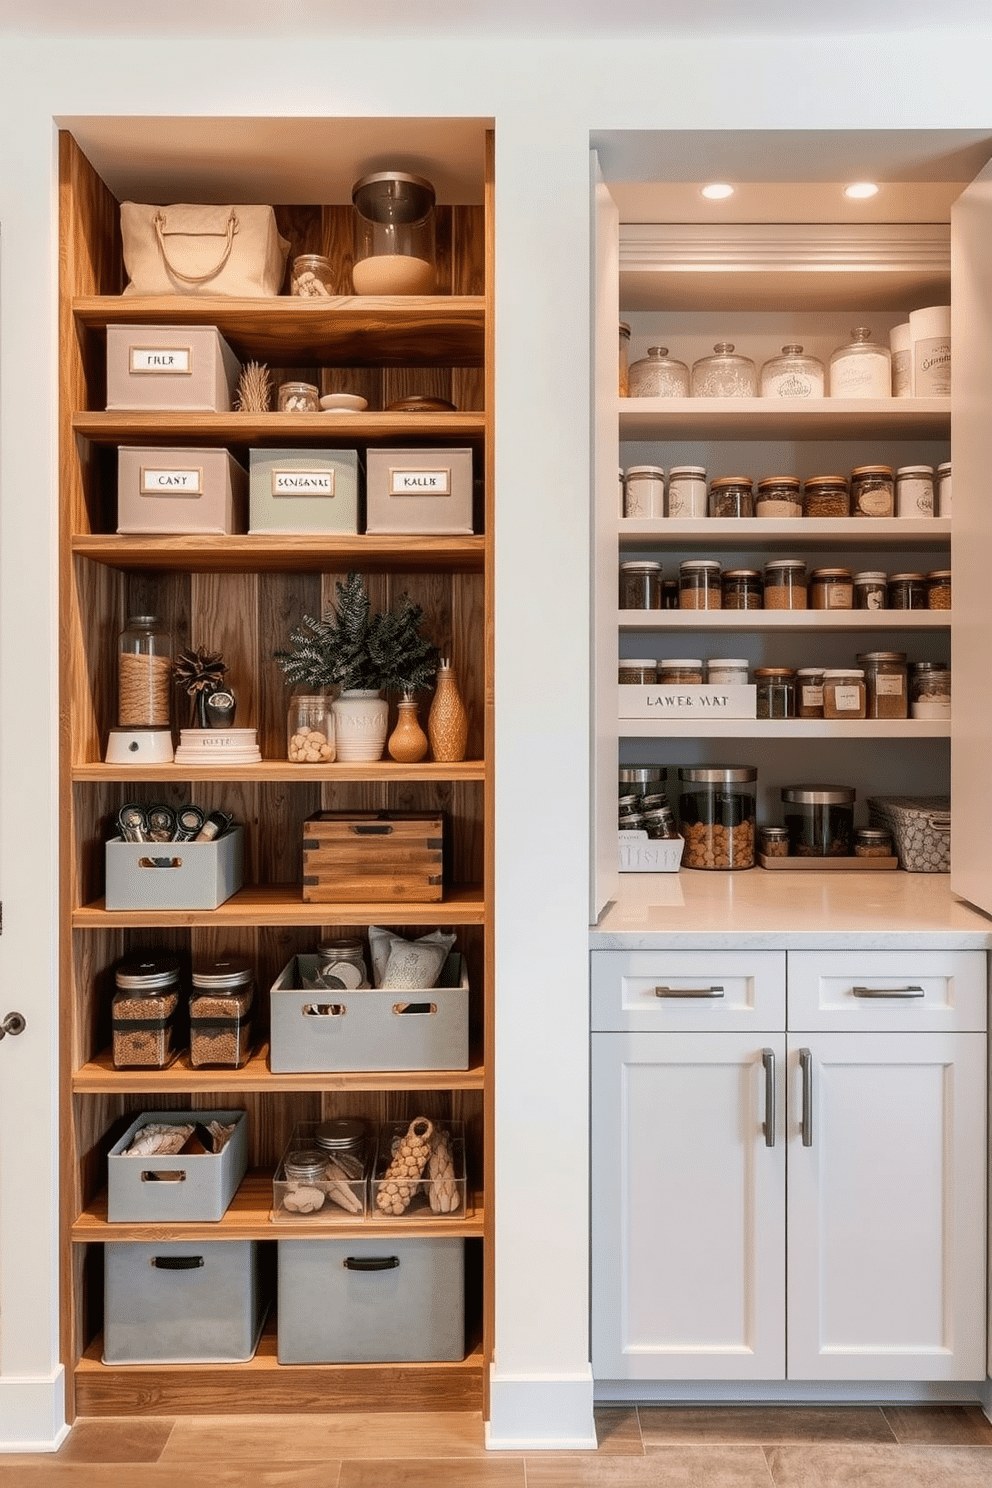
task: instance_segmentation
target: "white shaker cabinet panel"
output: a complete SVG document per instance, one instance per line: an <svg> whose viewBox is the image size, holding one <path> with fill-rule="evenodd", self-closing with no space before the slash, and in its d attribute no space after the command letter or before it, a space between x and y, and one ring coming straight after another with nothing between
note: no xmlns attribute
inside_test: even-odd
<svg viewBox="0 0 992 1488"><path fill-rule="evenodd" d="M779 951L605 951L592 953L592 1030L748 1031L785 1029L786 952Z"/></svg>
<svg viewBox="0 0 992 1488"><path fill-rule="evenodd" d="M784 1036L731 1033L602 1033L593 1038L592 1154L593 1368L598 1380L780 1378L784 1370L785 1253L784 1234L785 1172L783 1081Z"/></svg>
<svg viewBox="0 0 992 1488"><path fill-rule="evenodd" d="M976 1380L985 1377L985 1111L986 1039L980 1034L858 1033L790 1034L788 1092L788 1377L792 1379Z"/></svg>
<svg viewBox="0 0 992 1488"><path fill-rule="evenodd" d="M788 1026L790 1030L895 1030L927 1032L962 1030L984 1032L987 1022L988 982L987 956L983 951L858 950L854 951L788 951Z"/></svg>

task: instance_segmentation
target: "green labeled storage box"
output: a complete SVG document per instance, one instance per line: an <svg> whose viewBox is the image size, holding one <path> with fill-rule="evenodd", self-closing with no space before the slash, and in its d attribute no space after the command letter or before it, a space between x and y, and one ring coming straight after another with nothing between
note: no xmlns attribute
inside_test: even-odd
<svg viewBox="0 0 992 1488"><path fill-rule="evenodd" d="M302 448L298 449L253 449L249 451L250 506L248 531L289 534L336 532L354 534L358 532L358 455L356 450Z"/></svg>

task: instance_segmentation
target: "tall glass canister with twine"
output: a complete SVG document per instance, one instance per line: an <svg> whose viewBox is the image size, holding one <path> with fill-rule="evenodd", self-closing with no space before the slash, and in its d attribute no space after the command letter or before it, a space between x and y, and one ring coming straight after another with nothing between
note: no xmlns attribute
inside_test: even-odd
<svg viewBox="0 0 992 1488"><path fill-rule="evenodd" d="M127 620L118 641L118 724L121 729L148 728L169 728L171 720L172 668L172 649L170 633L162 621L153 615L134 615Z"/></svg>

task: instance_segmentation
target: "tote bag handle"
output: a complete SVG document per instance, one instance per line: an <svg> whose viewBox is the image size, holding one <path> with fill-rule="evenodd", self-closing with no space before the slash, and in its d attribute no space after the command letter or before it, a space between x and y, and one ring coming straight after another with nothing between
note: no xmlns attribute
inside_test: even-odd
<svg viewBox="0 0 992 1488"><path fill-rule="evenodd" d="M233 210L229 215L225 235L225 244L217 264L202 275L192 275L184 273L171 262L166 248L165 239L168 232L166 218L161 212L155 213L154 224L156 235L165 264L173 276L185 282L198 284L205 282L221 271L230 256L233 246L233 238L238 229L238 220ZM192 236L187 229L182 236Z"/></svg>

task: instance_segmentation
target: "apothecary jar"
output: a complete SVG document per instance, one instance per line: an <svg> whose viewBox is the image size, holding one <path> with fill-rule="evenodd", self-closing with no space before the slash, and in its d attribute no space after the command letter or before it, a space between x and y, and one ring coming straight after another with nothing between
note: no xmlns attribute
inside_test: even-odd
<svg viewBox="0 0 992 1488"><path fill-rule="evenodd" d="M382 171L363 176L352 188L355 234L352 276L355 293L361 295L423 295L435 293L436 284L435 223L435 193L432 184L424 178L397 171Z"/></svg>
<svg viewBox="0 0 992 1488"><path fill-rule="evenodd" d="M302 764L329 764L336 760L335 724L330 695L323 693L305 693L296 695L290 701L287 719L287 755L291 762Z"/></svg>

